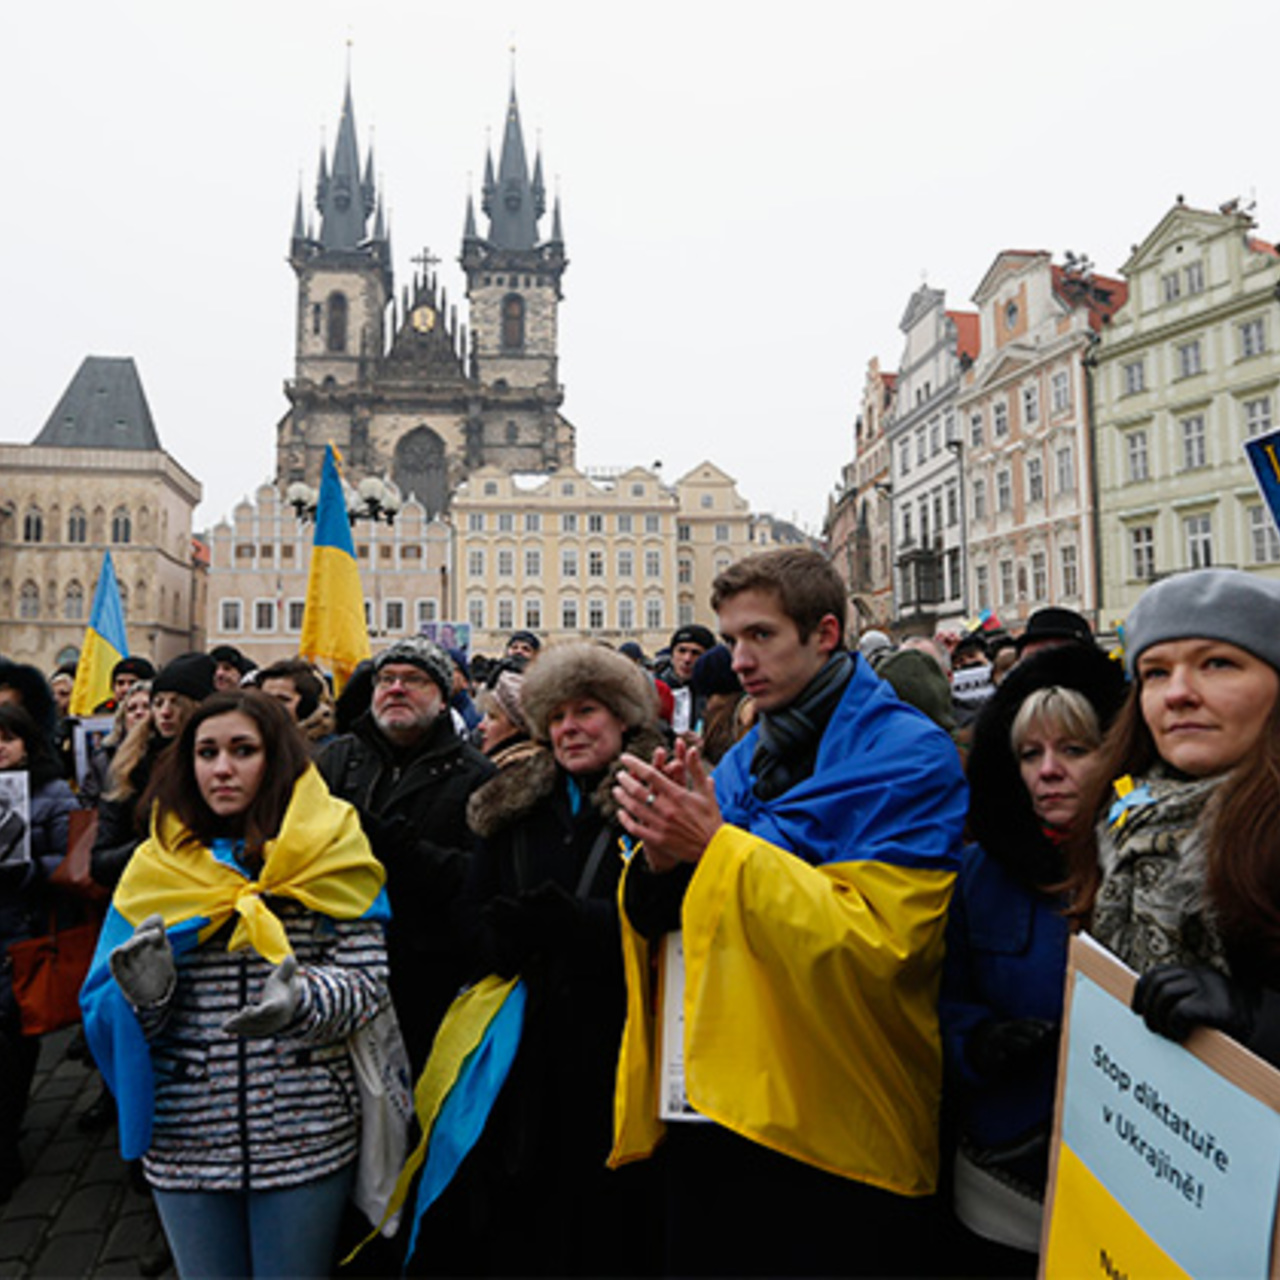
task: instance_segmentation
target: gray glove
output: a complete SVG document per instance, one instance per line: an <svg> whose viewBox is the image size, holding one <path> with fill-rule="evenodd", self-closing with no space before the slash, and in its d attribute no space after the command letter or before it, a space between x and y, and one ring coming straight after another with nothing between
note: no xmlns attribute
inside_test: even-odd
<svg viewBox="0 0 1280 1280"><path fill-rule="evenodd" d="M223 1029L226 1033L249 1037L263 1037L272 1035L283 1029L293 1019L302 995L302 984L297 972L297 959L290 953L270 974L263 985L257 1002L249 1004L224 1022Z"/></svg>
<svg viewBox="0 0 1280 1280"><path fill-rule="evenodd" d="M130 939L110 952L109 963L113 976L128 1001L136 1008L149 1008L165 1003L172 995L176 982L176 970L162 915L152 914L139 923Z"/></svg>

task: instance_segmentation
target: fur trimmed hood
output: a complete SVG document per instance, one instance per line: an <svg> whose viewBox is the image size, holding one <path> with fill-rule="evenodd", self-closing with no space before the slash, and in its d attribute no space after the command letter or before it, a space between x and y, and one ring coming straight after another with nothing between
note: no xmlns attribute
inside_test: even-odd
<svg viewBox="0 0 1280 1280"><path fill-rule="evenodd" d="M550 748L544 745L527 744L527 749L501 769L499 773L472 793L467 806L468 825L482 839L490 838L525 816L555 791L561 771ZM622 749L649 761L658 748L668 746L666 738L656 727L647 726L627 733ZM590 798L593 805L605 818L611 820L616 816L617 808L612 792L620 765L615 760ZM552 650L536 661L543 662Z"/></svg>
<svg viewBox="0 0 1280 1280"><path fill-rule="evenodd" d="M532 735L540 741L547 742L549 716L558 705L572 699L591 697L599 700L630 730L656 722L658 711L657 695L652 680L634 662L613 650L588 642L574 642L547 648L526 668L521 693L521 706Z"/></svg>

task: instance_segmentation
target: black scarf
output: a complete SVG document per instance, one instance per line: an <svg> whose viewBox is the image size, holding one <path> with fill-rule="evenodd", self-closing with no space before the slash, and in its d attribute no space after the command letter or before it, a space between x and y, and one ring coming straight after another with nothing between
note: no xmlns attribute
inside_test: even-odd
<svg viewBox="0 0 1280 1280"><path fill-rule="evenodd" d="M812 773L821 737L853 673L853 658L847 651L836 651L793 703L776 712L761 714L758 741L752 760L753 790L758 799L766 801L782 794Z"/></svg>

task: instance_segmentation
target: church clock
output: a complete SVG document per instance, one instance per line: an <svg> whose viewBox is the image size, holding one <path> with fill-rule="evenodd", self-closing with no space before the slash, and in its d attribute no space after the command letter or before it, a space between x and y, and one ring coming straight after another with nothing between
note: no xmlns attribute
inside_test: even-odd
<svg viewBox="0 0 1280 1280"><path fill-rule="evenodd" d="M410 322L416 331L423 334L429 333L435 326L437 319L437 313L433 308L427 305L423 305L414 309L410 316Z"/></svg>

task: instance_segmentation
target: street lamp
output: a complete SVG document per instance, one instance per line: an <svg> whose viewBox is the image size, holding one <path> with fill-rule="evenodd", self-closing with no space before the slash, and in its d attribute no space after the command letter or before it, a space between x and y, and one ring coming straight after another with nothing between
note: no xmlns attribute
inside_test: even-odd
<svg viewBox="0 0 1280 1280"><path fill-rule="evenodd" d="M354 492L344 480L342 484L348 519L352 525L362 520L392 524L399 513L402 503L400 492L392 482L372 476L362 479ZM301 481L294 481L285 492L286 501L293 507L298 518L304 521L315 521L319 498L319 491Z"/></svg>

